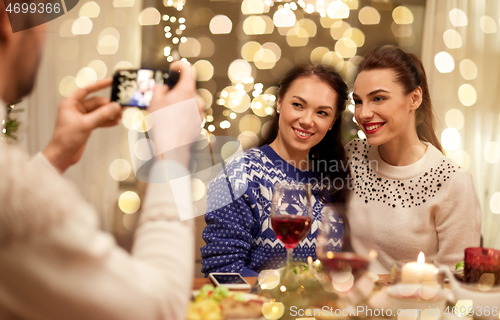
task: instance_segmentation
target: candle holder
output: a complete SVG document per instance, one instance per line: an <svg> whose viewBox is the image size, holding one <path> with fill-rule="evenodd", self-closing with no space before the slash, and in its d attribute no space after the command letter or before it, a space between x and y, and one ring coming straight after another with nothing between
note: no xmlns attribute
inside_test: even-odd
<svg viewBox="0 0 500 320"><path fill-rule="evenodd" d="M433 285L417 284L410 284L401 283L389 286L387 290L389 306L392 313L388 316L393 316L400 320L401 318L418 320L423 319L430 319L437 320L441 318L446 307L447 302L446 293L442 287Z"/></svg>
<svg viewBox="0 0 500 320"><path fill-rule="evenodd" d="M394 285L402 282L402 269L405 264L412 262L413 261L407 260L400 260L394 262L391 267L391 271L390 284Z"/></svg>
<svg viewBox="0 0 500 320"><path fill-rule="evenodd" d="M492 286L500 285L500 250L478 247L473 247L465 249L464 274L464 282L468 283L483 284L488 284Z"/></svg>

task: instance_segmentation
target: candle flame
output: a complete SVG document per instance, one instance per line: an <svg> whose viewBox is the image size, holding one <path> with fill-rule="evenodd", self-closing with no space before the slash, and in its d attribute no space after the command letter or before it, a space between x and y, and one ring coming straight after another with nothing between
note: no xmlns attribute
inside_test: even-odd
<svg viewBox="0 0 500 320"><path fill-rule="evenodd" d="M423 252L420 252L418 256L417 263L421 265L425 263L425 256Z"/></svg>

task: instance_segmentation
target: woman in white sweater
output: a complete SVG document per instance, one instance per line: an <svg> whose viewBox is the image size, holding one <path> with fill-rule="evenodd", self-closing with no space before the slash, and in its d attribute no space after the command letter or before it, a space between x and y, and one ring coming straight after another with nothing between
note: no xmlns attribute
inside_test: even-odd
<svg viewBox="0 0 500 320"><path fill-rule="evenodd" d="M352 165L353 189L348 205L349 220L352 230L352 243L354 248L362 253L374 248L379 256L372 261L370 270L376 273L389 273L392 264L398 260L416 260L420 251L424 252L428 263L451 265L463 260L464 248L480 245L481 212L471 175L443 155L441 146L434 131L434 117L424 68L419 58L392 45L370 49L359 66L359 73L354 86L355 117L360 127L366 135L366 139L353 141L345 147ZM371 237L370 244L367 240L367 230Z"/></svg>

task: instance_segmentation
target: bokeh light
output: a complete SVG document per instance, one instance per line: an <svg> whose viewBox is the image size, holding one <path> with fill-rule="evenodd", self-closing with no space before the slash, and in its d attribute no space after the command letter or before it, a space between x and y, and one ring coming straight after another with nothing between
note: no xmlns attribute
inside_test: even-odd
<svg viewBox="0 0 500 320"><path fill-rule="evenodd" d="M101 80L102 79L106 76L107 72L107 67L105 63L101 60L92 60L88 65L88 67L94 70L96 74L97 78L97 80Z"/></svg>
<svg viewBox="0 0 500 320"><path fill-rule="evenodd" d="M123 212L127 214L132 214L136 212L140 207L141 202L139 197L136 192L130 191L126 191L120 195L118 202L119 209Z"/></svg>
<svg viewBox="0 0 500 320"><path fill-rule="evenodd" d="M244 79L248 77L252 77L252 68L250 64L246 61L241 59L237 59L230 64L228 71L228 75L231 80L232 81L236 83L238 82L242 83Z"/></svg>
<svg viewBox="0 0 500 320"><path fill-rule="evenodd" d="M202 97L206 105L206 109L210 108L212 104L213 98L213 97L210 91L206 89L202 88L198 89L197 90L198 94ZM211 117L213 118L212 115Z"/></svg>
<svg viewBox="0 0 500 320"><path fill-rule="evenodd" d="M363 32L360 29L356 28L350 28L346 30L343 35L343 38L348 38L352 40L355 44L357 47L361 47L364 45L365 41L365 36Z"/></svg>
<svg viewBox="0 0 500 320"><path fill-rule="evenodd" d="M243 150L246 150L253 147L257 147L259 143L259 138L254 132L250 131L243 131L237 138L240 142Z"/></svg>
<svg viewBox="0 0 500 320"><path fill-rule="evenodd" d="M286 36L286 40L289 46L293 47L297 47L306 46L309 40L308 34L306 30L302 28L292 28L287 32Z"/></svg>
<svg viewBox="0 0 500 320"><path fill-rule="evenodd" d="M495 192L492 196L490 200L490 208L492 212L496 214L500 214L500 192Z"/></svg>
<svg viewBox="0 0 500 320"><path fill-rule="evenodd" d="M469 59L465 59L461 61L459 66L460 72L462 76L465 80L471 80L476 79L476 78L478 74L478 69L476 65L472 60Z"/></svg>
<svg viewBox="0 0 500 320"><path fill-rule="evenodd" d="M66 76L60 81L59 86L59 92L63 97L67 97L71 95L74 91L78 89L78 87L76 83L76 78L72 76Z"/></svg>
<svg viewBox="0 0 500 320"><path fill-rule="evenodd" d="M452 24L456 27L463 26L467 26L468 24L468 19L466 13L460 9L456 8L453 9L449 11L449 18Z"/></svg>
<svg viewBox="0 0 500 320"><path fill-rule="evenodd" d="M113 72L117 71L115 70L120 70L133 69L135 68L134 64L128 61L119 61L113 68Z"/></svg>
<svg viewBox="0 0 500 320"><path fill-rule="evenodd" d="M232 22L228 16L224 15L215 15L211 20L209 26L209 28L212 34L227 34L231 32L232 28Z"/></svg>
<svg viewBox="0 0 500 320"><path fill-rule="evenodd" d="M394 21L391 25L391 30L396 38L406 38L410 37L414 34L413 31L412 25L408 24L396 24Z"/></svg>
<svg viewBox="0 0 500 320"><path fill-rule="evenodd" d="M274 24L272 20L269 16L261 15L263 16L251 16L245 19L243 23L243 31L248 35L254 35L271 34L274 30Z"/></svg>
<svg viewBox="0 0 500 320"><path fill-rule="evenodd" d="M446 125L449 127L459 130L463 128L465 119L463 114L460 110L456 109L451 109L446 112L445 119Z"/></svg>
<svg viewBox="0 0 500 320"><path fill-rule="evenodd" d="M98 43L97 48L99 53L103 55L115 54L118 51L119 45L120 34L117 29L112 27L108 27L101 31L98 37Z"/></svg>
<svg viewBox="0 0 500 320"><path fill-rule="evenodd" d="M336 40L337 40L341 39L344 35L345 31L352 27L351 26L349 23L348 23L344 21L337 21L331 26L330 31L331 37Z"/></svg>
<svg viewBox="0 0 500 320"><path fill-rule="evenodd" d="M134 6L135 2L135 0L113 0L113 5L115 8L126 7L130 7Z"/></svg>
<svg viewBox="0 0 500 320"><path fill-rule="evenodd" d="M321 46L313 49L310 55L310 59L311 63L315 64L322 63L323 56L330 51L327 47L321 47Z"/></svg>
<svg viewBox="0 0 500 320"><path fill-rule="evenodd" d="M99 5L95 2L94 1L90 1L85 3L80 7L79 14L80 17L84 16L90 18L97 18L100 12L100 8Z"/></svg>
<svg viewBox="0 0 500 320"><path fill-rule="evenodd" d="M284 315L285 311L285 307L283 303L279 302L266 302L262 304L262 306L261 311L265 319L271 320L275 320L279 319ZM281 291L287 291L285 286L281 286L285 288L285 289Z"/></svg>
<svg viewBox="0 0 500 320"><path fill-rule="evenodd" d="M477 94L475 89L472 85L468 84L464 84L459 87L458 94L459 99L461 103L465 106L471 106L475 104L477 99Z"/></svg>
<svg viewBox="0 0 500 320"><path fill-rule="evenodd" d="M150 130L153 124L151 117L146 117L149 113L145 110L141 110L137 108L133 107L125 109L122 115L122 124L128 129L134 127L136 131L140 132L144 132ZM142 121L141 125L136 127L134 126L138 121Z"/></svg>
<svg viewBox="0 0 500 320"><path fill-rule="evenodd" d="M212 64L207 60L200 60L193 64L193 68L195 69L196 73L196 79L199 81L206 81L210 80L213 76L214 72L214 68Z"/></svg>
<svg viewBox="0 0 500 320"><path fill-rule="evenodd" d="M344 62L344 61L343 57L338 54L337 52L333 51L329 51L323 56L322 61L323 64L330 65L334 67L337 71L339 71L343 68Z"/></svg>
<svg viewBox="0 0 500 320"><path fill-rule="evenodd" d="M292 27L295 25L296 21L296 17L295 13L291 10L290 9L280 8L274 13L273 18L274 25L277 27Z"/></svg>
<svg viewBox="0 0 500 320"><path fill-rule="evenodd" d="M347 4L339 0L334 0L328 5L327 10L326 12L329 18L334 19L346 19L348 18L350 13L350 9L347 5Z"/></svg>
<svg viewBox="0 0 500 320"><path fill-rule="evenodd" d="M83 67L77 74L76 79L76 83L79 88L82 88L95 83L97 80L97 75L95 71L91 68L87 67Z"/></svg>
<svg viewBox="0 0 500 320"><path fill-rule="evenodd" d="M193 57L197 57L200 55L201 51L201 45L199 41L196 38L188 37L185 42L179 44L179 54L183 57L189 58Z"/></svg>
<svg viewBox="0 0 500 320"><path fill-rule="evenodd" d="M205 196L206 192L206 187L204 183L201 180L197 179L191 179L192 196L192 200L194 201L198 201L200 200Z"/></svg>
<svg viewBox="0 0 500 320"><path fill-rule="evenodd" d="M314 37L316 36L317 32L317 28L316 24L313 20L306 18L302 18L304 19L300 19L295 25L294 28L299 28L304 30L309 38Z"/></svg>
<svg viewBox="0 0 500 320"><path fill-rule="evenodd" d="M161 20L161 15L157 8L152 7L148 7L148 8L143 9L140 13L138 17L139 24L143 26L157 25L159 24Z"/></svg>
<svg viewBox="0 0 500 320"><path fill-rule="evenodd" d="M393 10L392 15L393 19L396 24L412 24L414 20L414 19L412 11L408 8L404 6L398 6Z"/></svg>
<svg viewBox="0 0 500 320"><path fill-rule="evenodd" d="M447 29L443 34L443 38L445 45L450 49L462 48L462 38L461 36L456 30L452 29Z"/></svg>
<svg viewBox="0 0 500 320"><path fill-rule="evenodd" d="M210 57L212 57L215 51L215 46L213 42L210 38L206 37L199 37L198 40L201 46L201 51L199 57L205 58Z"/></svg>
<svg viewBox="0 0 500 320"><path fill-rule="evenodd" d="M255 53L253 59L255 66L259 69L271 69L275 66L277 61L281 58L281 50L279 46L275 43L271 42L266 42L268 43L263 44L259 50Z"/></svg>
<svg viewBox="0 0 500 320"><path fill-rule="evenodd" d="M441 141L444 148L448 150L453 150L457 149L460 145L461 141L461 138L459 133L456 129L452 128L448 128L444 130L443 131L441 135Z"/></svg>
<svg viewBox="0 0 500 320"><path fill-rule="evenodd" d="M356 55L357 51L357 47L356 43L352 40L348 38L342 38L335 43L335 53L336 51L340 57L345 58L350 58Z"/></svg>
<svg viewBox="0 0 500 320"><path fill-rule="evenodd" d="M93 25L91 20L87 17L80 17L75 20L72 24L71 30L74 35L83 35L88 34L91 32Z"/></svg>
<svg viewBox="0 0 500 320"><path fill-rule="evenodd" d="M117 181L123 181L127 179L130 175L132 170L130 165L127 160L123 159L116 159L110 164L109 169L109 173L112 178Z"/></svg>
<svg viewBox="0 0 500 320"><path fill-rule="evenodd" d="M482 31L486 34L496 33L497 31L497 27L496 22L492 17L488 16L482 16L480 19L480 26Z"/></svg>
<svg viewBox="0 0 500 320"><path fill-rule="evenodd" d="M240 132L242 132L249 131L255 133L253 134L257 134L260 132L262 124L260 118L254 115L250 114L243 117L242 117L239 123L239 128Z"/></svg>
<svg viewBox="0 0 500 320"><path fill-rule="evenodd" d="M453 57L448 53L444 51L442 51L435 55L434 62L436 67L439 72L444 73L449 73L454 70L455 66L455 63Z"/></svg>
<svg viewBox="0 0 500 320"><path fill-rule="evenodd" d="M257 42L253 41L249 41L244 44L241 49L241 54L244 60L251 62L253 62L256 54L261 48L261 45Z"/></svg>
<svg viewBox="0 0 500 320"><path fill-rule="evenodd" d="M375 25L380 23L381 16L377 9L373 7L369 6L365 6L359 11L358 16L359 21L364 25Z"/></svg>
<svg viewBox="0 0 500 320"><path fill-rule="evenodd" d="M151 140L146 138L142 138L135 143L133 150L134 150L134 154L138 159L143 161L147 161L153 158L156 148L154 142Z"/></svg>
<svg viewBox="0 0 500 320"><path fill-rule="evenodd" d="M241 5L241 10L243 14L248 15L255 15L264 13L269 11L269 6L267 5L266 4L264 0L243 0L242 4Z"/></svg>
<svg viewBox="0 0 500 320"><path fill-rule="evenodd" d="M241 147L239 142L235 141L228 141L222 146L221 150L221 154L222 158L226 161L228 161L240 151L241 151L240 147Z"/></svg>

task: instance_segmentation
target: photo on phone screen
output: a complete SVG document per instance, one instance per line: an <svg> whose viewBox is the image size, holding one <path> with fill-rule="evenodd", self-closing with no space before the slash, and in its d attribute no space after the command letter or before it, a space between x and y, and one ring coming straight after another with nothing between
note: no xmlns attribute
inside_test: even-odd
<svg viewBox="0 0 500 320"><path fill-rule="evenodd" d="M178 73L176 72L171 75L167 72L160 71L160 70L139 69L137 70L118 70L113 77L112 92L111 101L115 101L123 106L130 106L134 107L145 108L149 106L153 95L153 90L156 85L161 85L166 84L172 87L178 79Z"/></svg>

